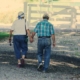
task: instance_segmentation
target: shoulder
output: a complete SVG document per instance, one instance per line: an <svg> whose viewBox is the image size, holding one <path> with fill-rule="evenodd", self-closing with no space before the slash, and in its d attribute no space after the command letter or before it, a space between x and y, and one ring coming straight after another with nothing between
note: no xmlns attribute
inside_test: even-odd
<svg viewBox="0 0 80 80"><path fill-rule="evenodd" d="M48 22L49 25L53 27L53 24L50 22Z"/></svg>
<svg viewBox="0 0 80 80"><path fill-rule="evenodd" d="M15 25L17 22L17 20L15 20L12 25Z"/></svg>
<svg viewBox="0 0 80 80"><path fill-rule="evenodd" d="M15 24L19 22L19 20L17 18L13 23Z"/></svg>
<svg viewBox="0 0 80 80"><path fill-rule="evenodd" d="M37 23L37 25L38 27L41 23L41 21Z"/></svg>

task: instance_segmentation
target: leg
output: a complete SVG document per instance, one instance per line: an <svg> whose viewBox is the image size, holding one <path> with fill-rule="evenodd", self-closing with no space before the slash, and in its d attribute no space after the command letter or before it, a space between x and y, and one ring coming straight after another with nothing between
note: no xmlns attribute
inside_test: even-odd
<svg viewBox="0 0 80 80"><path fill-rule="evenodd" d="M13 39L14 49L16 57L18 61L18 67L21 67L21 61L20 58L21 60L21 55L20 51L21 47L20 49L20 44L18 40L17 39L18 36L14 36Z"/></svg>
<svg viewBox="0 0 80 80"><path fill-rule="evenodd" d="M45 43L45 47L44 60L44 70L47 70L49 66L50 61L51 49L51 40L50 39L46 39Z"/></svg>
<svg viewBox="0 0 80 80"><path fill-rule="evenodd" d="M27 42L23 41L21 42L22 52L22 57L24 60L26 53L27 55L28 48L27 44L28 46Z"/></svg>
<svg viewBox="0 0 80 80"><path fill-rule="evenodd" d="M21 63L23 66L24 68L25 64L25 60L24 62L25 56L27 53L28 47L27 46L27 42L25 41L26 39L26 37L24 36L19 37L21 38L21 43L20 41L21 45L22 55Z"/></svg>
<svg viewBox="0 0 80 80"><path fill-rule="evenodd" d="M44 59L44 68L47 69L48 69L50 61L51 49L50 45L49 47L47 47L45 48Z"/></svg>
<svg viewBox="0 0 80 80"><path fill-rule="evenodd" d="M13 37L13 42L15 54L17 59L20 59L21 58L20 47L19 42L16 38L16 36Z"/></svg>
<svg viewBox="0 0 80 80"><path fill-rule="evenodd" d="M44 48L43 47L42 40L38 40L38 51L37 55L38 59L38 66L37 70L40 71L42 71L43 67L42 61L43 51Z"/></svg>
<svg viewBox="0 0 80 80"><path fill-rule="evenodd" d="M38 40L38 51L37 56L38 60L38 64L42 63L43 50L43 48L42 41Z"/></svg>

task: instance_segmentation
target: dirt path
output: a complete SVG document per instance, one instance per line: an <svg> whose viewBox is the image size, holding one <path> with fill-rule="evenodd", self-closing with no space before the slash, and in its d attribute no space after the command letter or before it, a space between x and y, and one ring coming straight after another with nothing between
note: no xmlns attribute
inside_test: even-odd
<svg viewBox="0 0 80 80"><path fill-rule="evenodd" d="M12 46L9 46L8 42L3 42L5 43L0 43L0 80L15 80L13 79L18 80L80 80L80 59L72 57L70 57L62 55L56 55L55 52L51 54L51 60L49 69L49 73L43 73L39 72L36 70L37 66L36 50L34 49L35 50L31 50L31 47L29 47L30 51L29 49L26 61L26 66L23 70L23 68L17 68L17 63L14 55L14 51Z"/></svg>
<svg viewBox="0 0 80 80"><path fill-rule="evenodd" d="M27 56L26 62L26 66L23 70L23 68L17 68L17 64L14 53L13 46L14 45L10 46L9 45L8 40L0 41L0 80L80 80L80 46L79 42L80 44L80 39L79 35L80 35L78 32L77 34L74 32L59 32L58 30L58 34L56 31L56 47L54 48L52 47L51 61L50 62L49 73L43 73L39 72L36 70L37 66L37 59L36 55L37 51L37 39L35 36L35 40L33 44L29 43L29 50Z"/></svg>

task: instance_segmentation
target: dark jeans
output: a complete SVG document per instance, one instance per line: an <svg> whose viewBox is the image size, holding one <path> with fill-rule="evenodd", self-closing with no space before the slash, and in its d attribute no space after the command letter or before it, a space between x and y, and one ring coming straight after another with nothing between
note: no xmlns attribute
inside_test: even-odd
<svg viewBox="0 0 80 80"><path fill-rule="evenodd" d="M13 38L13 42L15 54L17 59L20 59L21 57L21 55L26 55L27 53L28 48L27 44L26 37L25 35L14 35Z"/></svg>
<svg viewBox="0 0 80 80"><path fill-rule="evenodd" d="M51 39L49 38L38 38L38 54L37 52L38 62L39 64L42 63L42 58L44 54L44 67L45 69L49 67L50 58L51 50Z"/></svg>

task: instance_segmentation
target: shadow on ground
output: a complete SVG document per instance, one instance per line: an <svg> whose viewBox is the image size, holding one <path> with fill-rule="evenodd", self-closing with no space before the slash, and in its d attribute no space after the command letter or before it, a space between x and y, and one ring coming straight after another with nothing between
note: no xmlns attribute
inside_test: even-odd
<svg viewBox="0 0 80 80"><path fill-rule="evenodd" d="M54 73L58 72L70 74L80 74L80 59L79 59L72 57L65 56L52 54L51 56L51 60L50 65L49 72ZM15 59L14 52L0 52L0 66L1 64L5 64L8 65L6 64L12 65L16 65L17 64L17 60ZM37 60L36 53L28 53L26 61L26 67L31 68L32 68L36 69L37 67Z"/></svg>

